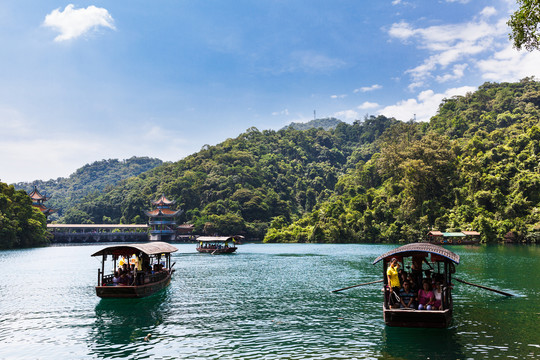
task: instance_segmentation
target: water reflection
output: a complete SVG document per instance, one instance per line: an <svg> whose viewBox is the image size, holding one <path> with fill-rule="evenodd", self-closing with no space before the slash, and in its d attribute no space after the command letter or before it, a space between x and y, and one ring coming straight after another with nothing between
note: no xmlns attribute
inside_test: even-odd
<svg viewBox="0 0 540 360"><path fill-rule="evenodd" d="M150 297L139 299L101 299L95 308L95 321L88 338L89 342L90 353L101 358L122 357L131 357L136 353L140 356L142 351L147 351L152 348L153 341L152 336L156 336L155 329L162 324L167 316L167 304L170 300L169 288Z"/></svg>
<svg viewBox="0 0 540 360"><path fill-rule="evenodd" d="M441 329L409 328L393 327L386 326L382 332L382 347L381 358L386 359L409 359L420 359L424 358L431 359L459 359L464 358L463 348L459 341L458 331L455 328Z"/></svg>

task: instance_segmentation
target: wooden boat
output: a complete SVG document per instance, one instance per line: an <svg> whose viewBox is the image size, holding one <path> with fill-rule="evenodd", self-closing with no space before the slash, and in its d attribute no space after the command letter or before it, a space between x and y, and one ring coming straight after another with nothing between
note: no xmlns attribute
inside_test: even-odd
<svg viewBox="0 0 540 360"><path fill-rule="evenodd" d="M177 248L165 242L153 242L142 244L130 244L111 246L104 248L91 256L102 256L102 264L101 269L98 269L98 284L96 287L96 293L98 297L105 298L139 298L151 295L160 290L166 287L170 284L174 263L171 266L171 253L176 252ZM122 270L128 280L126 281L119 281L118 276L117 263L126 262L131 260L131 266L127 269ZM108 258L113 261L113 268L115 273L105 275L105 263ZM124 265L125 268L129 267Z"/></svg>
<svg viewBox="0 0 540 360"><path fill-rule="evenodd" d="M389 326L410 327L424 327L443 328L447 327L451 324L453 307L452 293L452 275L455 271L455 265L459 264L459 255L437 245L425 243L412 243L397 248L386 253L376 258L373 264L383 260L383 272L385 285L383 307L383 315L385 323ZM433 278L438 278L442 285L442 310L420 310L401 308L391 308L390 303L391 290L387 285L387 281L386 271L392 258L396 258L401 265L401 269L406 269L405 264L415 262L421 266L425 263L429 266L429 270L433 273Z"/></svg>
<svg viewBox="0 0 540 360"><path fill-rule="evenodd" d="M233 253L237 250L236 243L236 236L220 237L201 236L197 238L198 243L197 251L202 253L221 254L229 254Z"/></svg>
<svg viewBox="0 0 540 360"><path fill-rule="evenodd" d="M427 235L425 241L432 244L441 245L465 245L480 244L480 233L476 231L447 232L435 231L429 231Z"/></svg>

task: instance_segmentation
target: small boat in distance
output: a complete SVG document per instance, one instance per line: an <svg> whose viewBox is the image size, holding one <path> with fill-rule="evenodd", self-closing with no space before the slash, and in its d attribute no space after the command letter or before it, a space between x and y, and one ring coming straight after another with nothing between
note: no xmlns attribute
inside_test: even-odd
<svg viewBox="0 0 540 360"><path fill-rule="evenodd" d="M103 249L93 254L92 256L102 256L102 264L101 269L98 269L98 284L96 287L96 296L103 298L139 298L151 295L160 290L166 287L170 284L174 263L171 266L171 253L176 252L177 248L165 242L151 242L143 244L130 244L110 246ZM105 275L105 263L109 259L113 261L112 273Z"/></svg>
<svg viewBox="0 0 540 360"><path fill-rule="evenodd" d="M236 240L240 236L217 237L205 236L201 236L196 239L198 242L198 246L196 249L197 251L202 253L221 254L227 254L234 253L237 249L236 244Z"/></svg>
<svg viewBox="0 0 540 360"><path fill-rule="evenodd" d="M476 231L445 232L437 231L429 231L426 237L425 242L438 245L465 245L480 244L480 233Z"/></svg>
<svg viewBox="0 0 540 360"><path fill-rule="evenodd" d="M383 311L384 320L387 326L408 327L446 328L451 324L453 308L452 289L452 275L455 271L455 265L459 264L459 255L437 245L425 243L411 243L387 252L376 258L373 265L383 260L383 274L385 286L384 290ZM420 310L391 305L392 289L388 286L387 269L394 257L401 265L401 269L412 268L411 276L423 281L433 282L435 280L441 284L442 293L441 298L442 309ZM424 278L423 263L428 265L430 269L425 269L429 276Z"/></svg>

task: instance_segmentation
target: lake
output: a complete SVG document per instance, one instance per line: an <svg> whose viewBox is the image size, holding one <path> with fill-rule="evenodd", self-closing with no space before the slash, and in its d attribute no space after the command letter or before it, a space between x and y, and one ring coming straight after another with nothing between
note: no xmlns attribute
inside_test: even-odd
<svg viewBox="0 0 540 360"><path fill-rule="evenodd" d="M0 284L0 359L93 359L112 358L155 359L530 359L540 359L540 246L451 246L447 247L462 257L455 275L463 280L509 292L517 296L508 297L456 282L454 293L454 323L449 329L388 328L383 322L381 284L368 285L333 294L331 290L382 278L382 264L371 265L375 258L397 245L251 244L240 245L237 254L216 256L196 253L194 244L175 244L180 250L172 255L176 271L170 286L159 293L144 299L100 299L94 294L100 259L89 256L105 245L60 246L0 252L1 279Z"/></svg>

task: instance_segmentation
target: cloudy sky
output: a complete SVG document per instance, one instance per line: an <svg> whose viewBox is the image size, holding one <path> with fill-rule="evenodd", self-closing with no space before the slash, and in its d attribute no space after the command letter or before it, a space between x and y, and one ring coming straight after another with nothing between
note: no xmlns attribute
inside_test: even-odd
<svg viewBox="0 0 540 360"><path fill-rule="evenodd" d="M70 176L80 166L102 159L146 156L175 161L200 150L204 144L213 145L238 135L251 127L276 130L292 122L305 122L313 118L336 117L348 123L368 115L382 114L404 120L428 121L436 112L441 99L472 91L485 82L517 81L526 76L540 77L540 53L519 52L511 48L506 22L516 3L510 0L387 0L371 1L349 0L218 0L101 1L1 0L0 9L0 180L8 183Z"/></svg>

